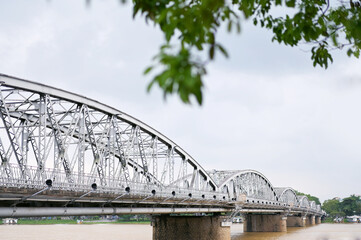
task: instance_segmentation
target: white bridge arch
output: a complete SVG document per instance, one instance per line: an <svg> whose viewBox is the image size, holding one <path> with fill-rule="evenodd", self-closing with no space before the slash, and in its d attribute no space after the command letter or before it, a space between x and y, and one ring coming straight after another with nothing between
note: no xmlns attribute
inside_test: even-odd
<svg viewBox="0 0 361 240"><path fill-rule="evenodd" d="M200 208L191 212L204 212L206 207L208 212L226 212L239 207L244 207L246 212L251 208L267 208L271 211L281 212L291 208L295 211L309 211L322 215L321 208L305 196L297 196L292 188L275 188L263 174L254 170L230 171L207 171L183 149L165 136L141 121L109 106L80 95L38 83L0 74L0 188L4 190L0 195L0 216L8 216L13 210L6 209L6 214L1 214L1 207L21 205L32 201L46 202L53 201L57 207L86 202L93 207L99 203L103 207L107 204L118 204L118 206L131 206L129 211L133 211L133 205L145 207L164 205L174 211L174 205L186 209L190 206ZM155 212L148 209L143 212Z"/></svg>
<svg viewBox="0 0 361 240"><path fill-rule="evenodd" d="M53 187L65 188L89 188L90 184L96 183L99 188L129 187L131 190L136 189L152 190L156 187L163 188L186 175L192 174L192 180L186 188L195 191L217 192L217 185L202 167L187 153L183 149L168 138L142 122L128 115L109 106L79 95L41 84L11 77L1 74L1 96L0 100L2 124L0 131L1 136L0 153L2 161L2 176L7 176L7 184L43 184L46 179L53 179ZM181 189L185 187L181 181L174 187Z"/></svg>
<svg viewBox="0 0 361 240"><path fill-rule="evenodd" d="M226 193L230 199L238 200L242 194L243 195L249 198L260 199L273 201L277 201L278 197L270 181L261 173L257 171L253 170L242 170L240 171L215 171L211 173L212 177L218 180L218 184L221 192Z"/></svg>
<svg viewBox="0 0 361 240"><path fill-rule="evenodd" d="M276 188L276 191L279 197L279 200L285 203L290 206L299 206L299 203L296 192L291 188Z"/></svg>

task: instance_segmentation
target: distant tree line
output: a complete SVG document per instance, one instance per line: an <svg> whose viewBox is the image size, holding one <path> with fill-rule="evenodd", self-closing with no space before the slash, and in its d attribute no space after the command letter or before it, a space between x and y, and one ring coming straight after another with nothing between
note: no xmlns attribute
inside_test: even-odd
<svg viewBox="0 0 361 240"><path fill-rule="evenodd" d="M341 217L355 215L361 215L361 200L360 196L352 195L351 196L343 199L335 198L324 201L322 208L324 210L332 217Z"/></svg>

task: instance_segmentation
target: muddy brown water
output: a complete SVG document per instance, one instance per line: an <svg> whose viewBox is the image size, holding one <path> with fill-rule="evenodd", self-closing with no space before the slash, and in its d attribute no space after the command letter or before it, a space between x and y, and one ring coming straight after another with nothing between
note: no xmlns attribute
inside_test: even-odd
<svg viewBox="0 0 361 240"><path fill-rule="evenodd" d="M58 225L0 225L0 239L3 240L65 240L98 240L102 239L111 240L152 240L152 228L150 225L122 224L105 224L83 225L72 225L60 224ZM288 233L243 233L243 224L233 224L231 230L232 240L308 240L361 240L361 224L321 224L316 226L301 228L288 228Z"/></svg>

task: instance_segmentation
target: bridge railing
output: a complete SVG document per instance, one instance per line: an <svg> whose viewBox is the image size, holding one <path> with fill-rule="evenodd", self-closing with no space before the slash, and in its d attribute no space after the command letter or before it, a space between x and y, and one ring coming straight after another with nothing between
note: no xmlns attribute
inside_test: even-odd
<svg viewBox="0 0 361 240"><path fill-rule="evenodd" d="M26 178L17 164L10 164L6 167L12 170L12 174L8 176L6 175L4 166L1 167L0 184L1 187L14 188L21 188L42 189L46 187L46 180L48 179L52 180L52 189L55 190L82 192L96 191L97 193L118 194L126 194L133 197L141 197L152 196L160 198L169 198L189 200L193 199L206 200L216 202L227 202L228 200L223 193L182 188L171 186L160 186L134 181L126 182L119 179L110 179L108 178L106 183L102 184L98 175L84 174L80 175L73 171L71 182L65 172L60 170L56 170L48 168L41 170L33 166L26 166Z"/></svg>

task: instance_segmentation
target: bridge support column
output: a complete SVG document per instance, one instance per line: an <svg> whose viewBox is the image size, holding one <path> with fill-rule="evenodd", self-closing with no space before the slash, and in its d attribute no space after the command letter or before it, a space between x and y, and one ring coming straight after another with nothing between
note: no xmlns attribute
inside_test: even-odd
<svg viewBox="0 0 361 240"><path fill-rule="evenodd" d="M316 216L315 219L315 224L321 224L321 217L320 216Z"/></svg>
<svg viewBox="0 0 361 240"><path fill-rule="evenodd" d="M310 215L306 217L306 225L313 226L311 225L315 225L315 216L314 215Z"/></svg>
<svg viewBox="0 0 361 240"><path fill-rule="evenodd" d="M287 227L305 227L306 225L306 218L302 216L287 216Z"/></svg>
<svg viewBox="0 0 361 240"><path fill-rule="evenodd" d="M231 222L224 222L225 217L219 216L177 216L161 215L159 216L154 216L152 221L153 231L153 240L185 240L183 239L192 240L231 240L230 230Z"/></svg>
<svg viewBox="0 0 361 240"><path fill-rule="evenodd" d="M246 214L245 218L244 227L244 232L286 232L287 230L287 218L282 215L276 214L278 215L254 214Z"/></svg>

